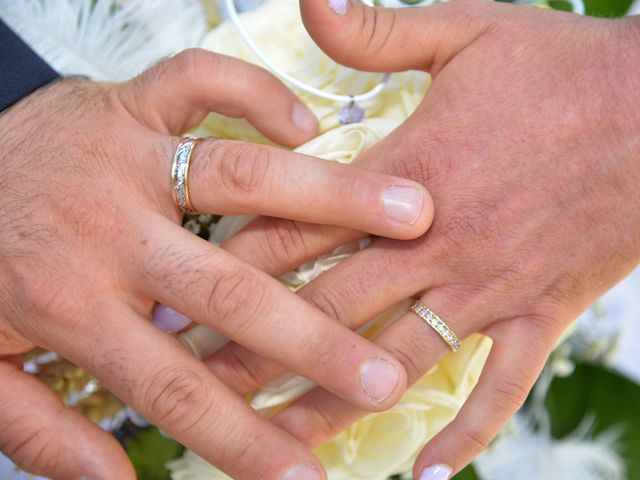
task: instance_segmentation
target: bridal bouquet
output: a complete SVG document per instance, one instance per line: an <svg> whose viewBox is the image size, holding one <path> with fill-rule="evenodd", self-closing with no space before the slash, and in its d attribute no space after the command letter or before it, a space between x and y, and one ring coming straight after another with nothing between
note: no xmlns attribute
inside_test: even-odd
<svg viewBox="0 0 640 480"><path fill-rule="evenodd" d="M189 47L199 47L259 64L231 24L226 23L216 1L180 0L76 0L15 2L0 0L0 13L53 67L66 74L82 74L99 81L120 81L132 77L159 59ZM454 418L476 384L491 347L491 340L479 334L465 340L459 352L445 356L433 369L408 390L400 402L389 411L369 415L314 451L327 469L330 480L384 480L395 475L408 475L420 448ZM32 352L25 365L55 388L70 406L74 406L104 427L123 436L140 477L151 479L198 480L230 478L197 456L151 429L139 435L137 427L147 428L146 423L81 370L50 352ZM241 23L274 63L309 85L342 95L366 91L379 83L380 75L358 72L339 66L319 50L304 29L296 0L267 0L258 8L241 14ZM392 75L383 94L361 105L368 113L364 122L342 126L339 121L340 105L301 93L301 97L320 119L321 134L297 150L332 162L351 163L360 152L381 140L411 115L429 88L429 76L418 71ZM263 386L247 399L256 410L268 416L314 387L308 380L287 373ZM292 290L296 290L367 245L365 240L344 246L281 277ZM214 243L221 243L247 224L252 218L203 215L186 218L185 227ZM245 121L212 114L192 133L198 136L212 136L268 143L266 139ZM204 359L227 341L208 327L198 326L181 335L180 340L198 356ZM374 319L359 331L368 338L372 338L408 308L404 302ZM387 6L433 2L392 1Z"/></svg>

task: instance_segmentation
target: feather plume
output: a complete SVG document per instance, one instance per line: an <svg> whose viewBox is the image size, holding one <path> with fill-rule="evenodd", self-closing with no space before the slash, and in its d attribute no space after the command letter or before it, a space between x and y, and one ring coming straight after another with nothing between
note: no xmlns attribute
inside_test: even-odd
<svg viewBox="0 0 640 480"><path fill-rule="evenodd" d="M0 17L18 33L34 50L60 73L66 75L84 75L96 81L122 81L131 78L155 62L186 48L199 46L207 28L205 16L199 0L31 0L0 0Z"/></svg>
<svg viewBox="0 0 640 480"><path fill-rule="evenodd" d="M591 438L589 434L593 422L587 419L579 429L573 434L563 439L555 439L548 433L535 428L530 418L526 414L520 413L514 417L511 424L492 446L487 449L474 463L481 478L496 480L509 480L513 479L526 480L622 480L626 478L625 463L616 451L620 433L614 429Z"/></svg>

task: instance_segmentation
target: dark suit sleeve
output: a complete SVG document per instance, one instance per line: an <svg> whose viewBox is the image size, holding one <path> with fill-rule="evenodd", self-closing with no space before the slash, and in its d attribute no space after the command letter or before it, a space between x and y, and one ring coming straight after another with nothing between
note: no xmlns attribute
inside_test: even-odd
<svg viewBox="0 0 640 480"><path fill-rule="evenodd" d="M0 112L2 111L39 88L58 78L58 74L48 65L15 34L11 29L0 20Z"/></svg>

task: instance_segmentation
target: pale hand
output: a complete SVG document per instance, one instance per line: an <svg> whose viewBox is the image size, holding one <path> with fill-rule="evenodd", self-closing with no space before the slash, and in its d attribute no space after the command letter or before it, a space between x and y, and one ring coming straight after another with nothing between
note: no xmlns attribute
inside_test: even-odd
<svg viewBox="0 0 640 480"><path fill-rule="evenodd" d="M408 121L358 160L357 166L417 180L428 187L436 202L435 223L424 237L408 242L381 239L302 289L298 294L353 330L405 297L418 296L462 337L481 331L494 339L494 346L480 382L458 417L426 446L415 464L415 478L444 479L452 472L429 470L431 465L446 464L456 473L484 449L524 401L556 341L578 314L639 264L640 249L640 81L635 73L640 60L640 21L636 18L609 20L589 18L548 10L482 1L454 1L420 9L397 10L364 7L357 2L301 0L305 25L320 46L339 63L370 71L427 70L435 79L421 106ZM226 249L247 260L262 258L256 266L276 275L354 238L349 232L307 235L307 225L258 220L225 244ZM366 414L318 387L273 419L308 446L318 445ZM381 333L376 342L403 362L411 384L427 372L449 348L434 331L411 312ZM284 369L232 343L208 360L208 366L234 390L246 394ZM287 249L260 256L261 245L282 245L285 236Z"/></svg>

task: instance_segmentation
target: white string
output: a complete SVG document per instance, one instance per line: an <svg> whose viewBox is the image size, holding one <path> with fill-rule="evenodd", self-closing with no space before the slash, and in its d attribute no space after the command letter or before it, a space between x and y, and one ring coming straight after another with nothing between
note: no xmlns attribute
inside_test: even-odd
<svg viewBox="0 0 640 480"><path fill-rule="evenodd" d="M313 87L302 82L272 63L268 57L261 50L249 36L240 22L234 0L225 0L225 4L229 18L242 38L253 53L264 63L267 68L282 80L306 92L319 97L336 102L349 104L363 102L376 97L383 91L387 84L390 76L389 74L385 74L379 84L369 91L365 93L357 95L343 95L335 94Z"/></svg>
<svg viewBox="0 0 640 480"><path fill-rule="evenodd" d="M234 0L225 0L225 5L230 19L239 34L250 49L265 65L268 69L282 80L296 87L301 90L316 96L322 98L336 102L352 104L365 101L376 97L384 90L389 80L390 74L384 74L379 84L369 91L365 93L357 95L346 95L334 94L311 86L302 82L288 73L281 69L273 63L269 59L250 37L240 22ZM571 3L574 14L585 15L585 7L584 0L567 0ZM373 0L362 0L366 5L373 5Z"/></svg>

